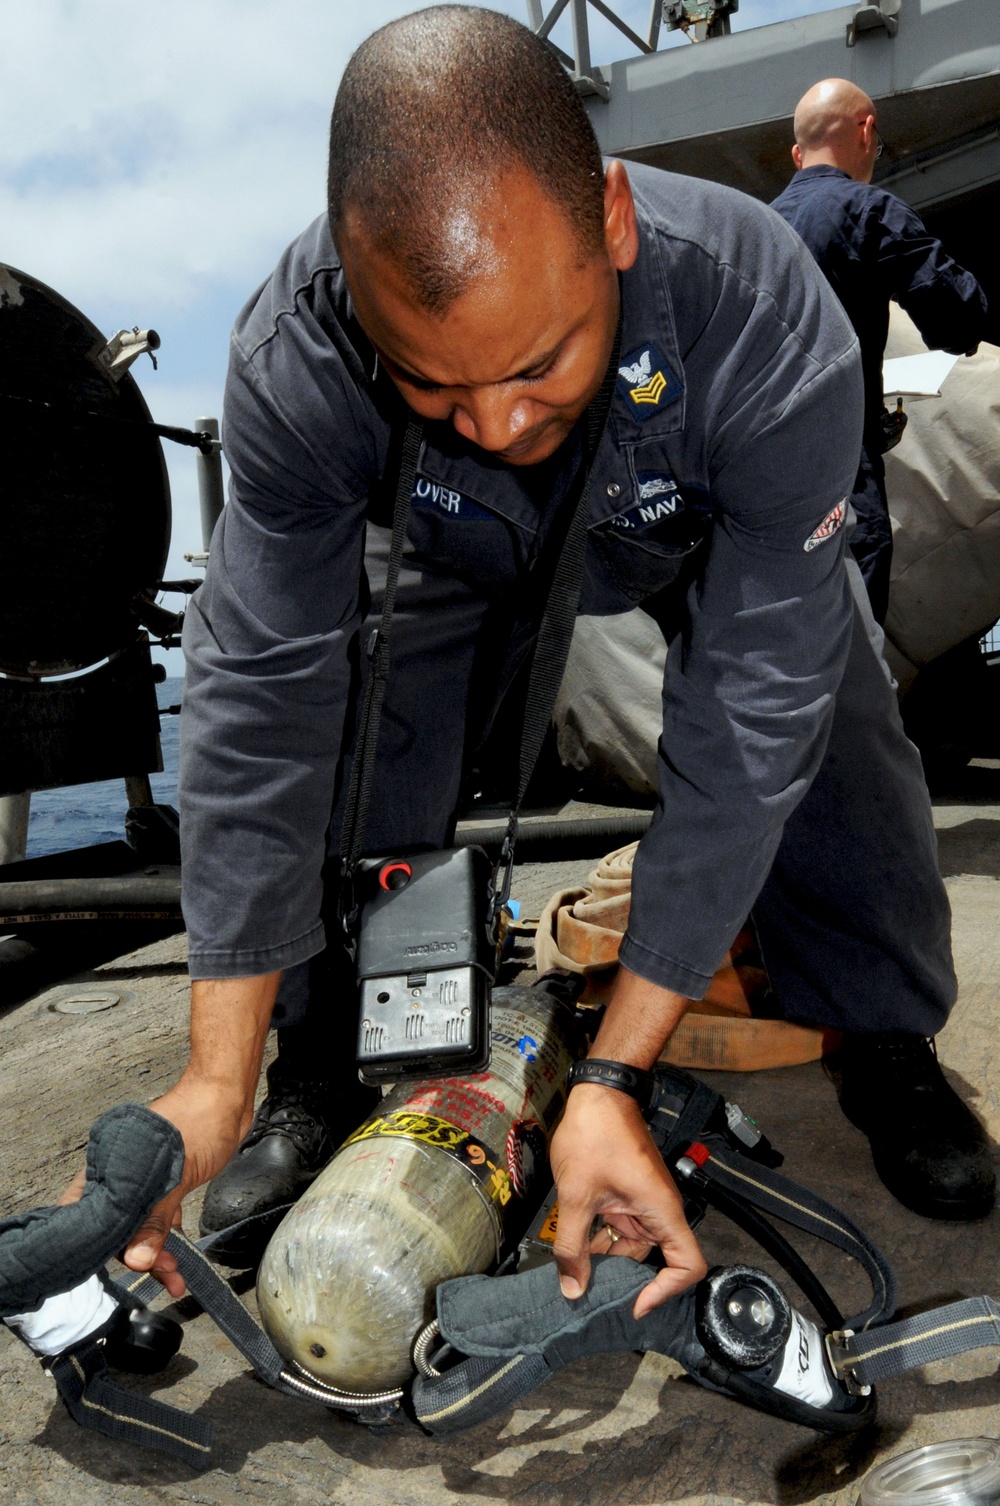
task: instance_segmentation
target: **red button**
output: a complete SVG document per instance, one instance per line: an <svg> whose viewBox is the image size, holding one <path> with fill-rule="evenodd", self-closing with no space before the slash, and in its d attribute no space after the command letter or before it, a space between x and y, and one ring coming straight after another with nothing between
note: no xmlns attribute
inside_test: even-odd
<svg viewBox="0 0 1000 1506"><path fill-rule="evenodd" d="M401 861L386 864L379 874L379 884L386 891L398 890L406 885L412 876L412 868L408 863Z"/></svg>

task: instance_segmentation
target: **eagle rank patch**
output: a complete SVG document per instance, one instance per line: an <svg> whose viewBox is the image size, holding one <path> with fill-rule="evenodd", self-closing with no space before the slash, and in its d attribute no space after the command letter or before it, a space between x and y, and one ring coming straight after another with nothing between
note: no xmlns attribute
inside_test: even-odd
<svg viewBox="0 0 1000 1506"><path fill-rule="evenodd" d="M649 343L626 355L618 371L617 391L636 421L643 421L674 401L682 394L683 386L655 344Z"/></svg>

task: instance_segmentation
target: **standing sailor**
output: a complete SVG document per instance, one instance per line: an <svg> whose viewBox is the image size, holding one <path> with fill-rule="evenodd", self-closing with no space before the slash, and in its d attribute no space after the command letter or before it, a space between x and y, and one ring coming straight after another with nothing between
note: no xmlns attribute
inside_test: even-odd
<svg viewBox="0 0 1000 1506"><path fill-rule="evenodd" d="M985 332L986 300L974 276L957 265L904 201L870 182L883 148L873 101L854 84L839 78L818 82L803 96L795 110L793 158L797 174L772 206L797 230L836 291L859 338L865 387L865 421L860 463L850 500L858 521L849 543L865 579L876 622L883 623L887 612L893 535L885 490L882 365L888 330L889 302L894 299L911 315L928 347L971 355Z"/></svg>
<svg viewBox="0 0 1000 1506"><path fill-rule="evenodd" d="M212 1177L205 1222L216 1227L299 1189L362 1113L354 1068L355 996L334 931L323 930L323 871L329 827L335 852L371 596L378 597L386 539L382 487L393 428L407 407L427 420L399 592L367 844L369 851L442 847L453 833L464 770L535 635L560 527L581 466L581 417L603 381L621 317L620 357L610 418L595 459L582 612L655 611L672 643L666 670L659 809L639 851L620 975L592 1054L644 1070L654 1062L691 995L699 997L751 909L784 1014L850 1032L842 1065L845 1107L864 1114L884 1181L923 1212L978 1217L992 1204L994 1178L981 1127L944 1081L926 1039L942 1027L955 994L947 912L925 787L845 562L845 511L861 442L862 384L855 338L828 286L779 216L730 190L615 161L604 167L585 111L553 52L523 26L482 8L440 5L383 27L354 54L339 91L332 122L328 213L303 233L238 318L224 410L233 489L185 628L188 660L181 768L185 895L193 983L191 1064L155 1107L183 1131L186 1191ZM659 1245L667 1265L637 1300L643 1312L700 1277L705 1264L634 1099L609 1085L575 1085L551 1151L561 1208L558 1256L568 1296L586 1285L588 1229L596 1212L618 1231L624 1254ZM178 1196L159 1205L126 1258L179 1284L160 1245ZM249 1125L266 1032L277 1001L280 1049L267 1104L243 1148L226 1164Z"/></svg>

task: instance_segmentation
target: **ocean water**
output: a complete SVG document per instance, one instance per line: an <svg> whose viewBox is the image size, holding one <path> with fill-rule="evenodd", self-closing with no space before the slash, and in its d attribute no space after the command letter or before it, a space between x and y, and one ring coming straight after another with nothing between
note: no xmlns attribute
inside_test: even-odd
<svg viewBox="0 0 1000 1506"><path fill-rule="evenodd" d="M127 806L124 782L119 779L41 792L32 795L26 856L30 858L117 839L124 840L124 822ZM160 732L164 770L150 776L153 798L158 803L176 806L178 766L179 716L161 715ZM158 703L161 708L180 703L183 678L169 678L156 687Z"/></svg>

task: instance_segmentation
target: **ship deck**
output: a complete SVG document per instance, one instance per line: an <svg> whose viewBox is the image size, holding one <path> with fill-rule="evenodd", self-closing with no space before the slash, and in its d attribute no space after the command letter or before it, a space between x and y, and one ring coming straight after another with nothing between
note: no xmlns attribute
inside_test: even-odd
<svg viewBox="0 0 1000 1506"><path fill-rule="evenodd" d="M0 1496L20 1506L135 1506L147 1502L333 1503L337 1506L485 1506L525 1501L537 1506L658 1506L665 1502L755 1503L855 1502L863 1473L881 1458L928 1442L1000 1432L997 1354L989 1350L929 1366L881 1386L879 1423L864 1433L832 1441L701 1390L663 1356L614 1355L572 1365L510 1412L453 1440L435 1441L403 1421L378 1432L265 1389L206 1317L187 1299L174 1308L186 1327L183 1349L163 1374L137 1384L214 1422L216 1441L211 1468L202 1472L79 1429L68 1417L39 1366L0 1328ZM178 935L73 979L121 997L115 1006L95 1014L58 1014L50 1007L64 987L37 995L0 1017L0 1209L24 1208L53 1200L78 1165L91 1121L121 1100L149 1100L172 1082L185 1056L186 1023L184 938ZM712 1084L739 1101L786 1154L785 1170L848 1209L889 1255L897 1270L903 1312L982 1292L997 1295L997 1213L977 1226L929 1222L897 1206L874 1175L863 1137L842 1117L819 1063L738 1077L712 1073ZM1000 960L1000 765L970 767L953 796L935 802L941 863L951 896L960 997L939 1049L950 1080L1000 1138L1000 1050L995 1007ZM513 888L531 915L557 886L583 880L590 863L524 865ZM767 1265L743 1236L711 1213L700 1232L710 1262L746 1258ZM843 1256L802 1244L847 1311L866 1298ZM197 1206L187 1207L188 1228L197 1223Z"/></svg>

